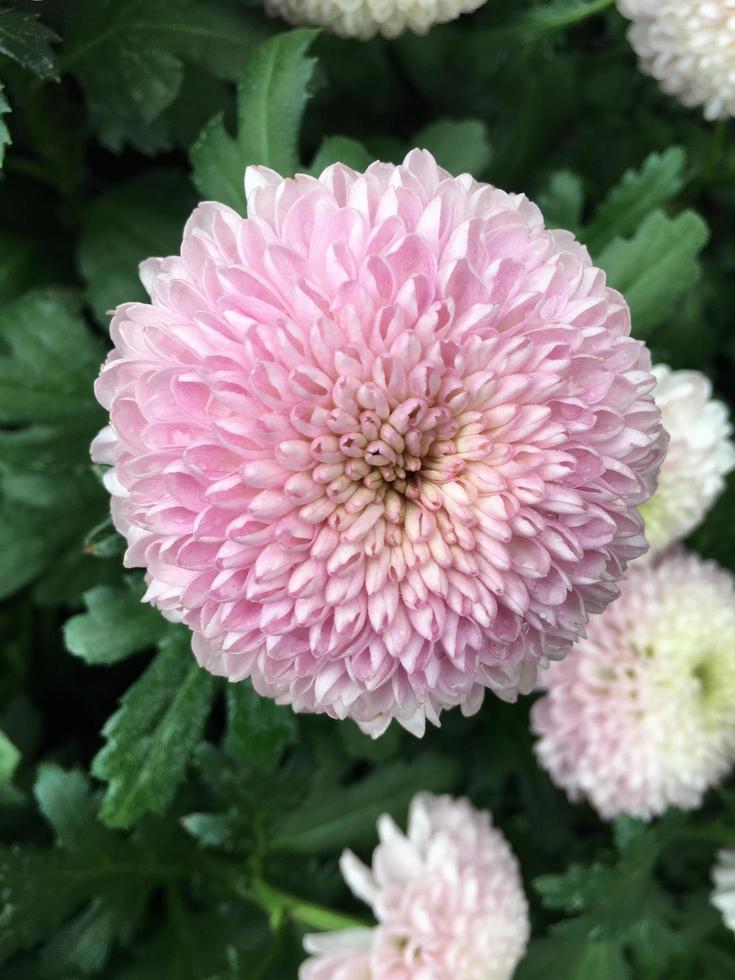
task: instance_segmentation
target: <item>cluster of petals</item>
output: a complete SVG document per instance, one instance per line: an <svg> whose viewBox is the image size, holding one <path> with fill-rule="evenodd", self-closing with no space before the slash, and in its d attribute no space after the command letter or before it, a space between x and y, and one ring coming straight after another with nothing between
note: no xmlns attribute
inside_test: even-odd
<svg viewBox="0 0 735 980"><path fill-rule="evenodd" d="M665 92L678 98L687 107L702 107L707 120L735 116L735 0L617 0L621 13L632 21L628 36L644 71L658 80Z"/></svg>
<svg viewBox="0 0 735 980"><path fill-rule="evenodd" d="M468 800L419 793L411 803L407 834L403 834L389 816L381 816L378 826L380 841L369 869L350 852L342 854L341 871L354 894L371 906L378 923L375 928L306 936L305 948L314 955L301 966L300 980L509 980L524 953L529 937L528 910L516 859L503 835L492 826L488 812L475 810Z"/></svg>
<svg viewBox="0 0 735 980"><path fill-rule="evenodd" d="M657 490L641 510L645 525L645 532L652 554L685 537L699 525L724 488L726 475L735 467L735 448L730 438L732 431L726 406L712 397L712 384L701 372L690 370L673 371L665 365L657 365L652 369L657 381L654 397L661 412L664 426L670 438L665 459L659 474Z"/></svg>
<svg viewBox="0 0 735 980"><path fill-rule="evenodd" d="M545 693L532 708L532 727L540 738L536 745L537 756L556 784L565 789L572 800L587 799L606 820L625 813L646 819L660 814L670 806L691 810L699 806L706 791L721 780L735 763L735 579L716 565L674 548L648 563L636 564L628 573L620 599L589 625L588 633L564 662L552 664L544 679Z"/></svg>
<svg viewBox="0 0 735 980"><path fill-rule="evenodd" d="M712 903L722 914L725 924L731 931L735 932L735 849L726 849L719 852L716 863L712 872L712 876L714 887L711 898Z"/></svg>
<svg viewBox="0 0 735 980"><path fill-rule="evenodd" d="M292 24L326 27L338 35L366 40L379 33L388 38L394 38L407 30L423 36L436 24L447 23L482 6L487 0L266 0L266 9L271 15L283 17Z"/></svg>
<svg viewBox="0 0 735 980"><path fill-rule="evenodd" d="M652 494L666 439L651 392L655 384L646 347L630 337L629 309L570 233L546 230L539 209L524 197L442 171L427 152L415 150L401 166L374 163L363 174L335 164L318 177L284 178L262 167L246 174L248 218L214 202L201 204L187 223L180 256L145 261L141 273L152 302L121 305L110 324L114 345L95 386L111 420L93 444L94 459L110 467L106 477L116 526L127 539L126 565L147 568L147 600L192 629L194 654L205 668L236 682L250 676L258 692L300 710L354 718L365 731L378 736L393 718L418 735L449 706L476 712L488 687L509 699L533 686L536 666L562 656L594 614L618 595L616 581L646 546L637 509Z"/></svg>

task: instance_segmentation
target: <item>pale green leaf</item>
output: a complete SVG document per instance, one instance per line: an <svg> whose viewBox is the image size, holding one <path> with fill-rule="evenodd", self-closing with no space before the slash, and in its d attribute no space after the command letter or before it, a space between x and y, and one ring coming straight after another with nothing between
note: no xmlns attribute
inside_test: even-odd
<svg viewBox="0 0 735 980"><path fill-rule="evenodd" d="M685 154L681 148L673 147L663 153L653 153L644 162L640 170L628 170L603 201L585 232L584 239L594 255L606 244L616 237L633 234L644 219L654 210L672 199L682 188L684 181Z"/></svg>
<svg viewBox="0 0 735 980"><path fill-rule="evenodd" d="M693 211L686 211L671 219L664 212L657 210L649 215L631 239L614 239L597 257L596 262L606 271L609 285L623 293L631 309L634 336L647 340L654 328L668 317L674 305L697 280L701 272L697 258L708 239L708 230L702 218Z"/></svg>
<svg viewBox="0 0 735 980"><path fill-rule="evenodd" d="M171 626L155 608L141 602L143 589L136 579L129 578L122 588L99 586L85 593L84 599L88 611L74 616L67 621L64 627L65 643L69 651L92 665L111 664L136 652L150 648L164 638Z"/></svg>

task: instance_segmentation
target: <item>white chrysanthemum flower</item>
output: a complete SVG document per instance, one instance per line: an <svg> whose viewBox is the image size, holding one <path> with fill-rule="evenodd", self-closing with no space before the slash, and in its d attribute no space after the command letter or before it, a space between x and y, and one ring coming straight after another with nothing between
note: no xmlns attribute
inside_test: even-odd
<svg viewBox="0 0 735 980"><path fill-rule="evenodd" d="M379 924L372 930L346 930L335 933L306 936L305 949L314 954L301 967L300 980L482 980L509 980L526 948L529 934L528 910L515 857L503 835L491 825L489 813L476 810L467 800L421 793L414 798L410 808L407 834L403 834L389 816L380 817L378 829L381 842L374 852L371 869L365 866L349 851L342 855L341 870L353 893L370 905Z"/></svg>
<svg viewBox="0 0 735 980"><path fill-rule="evenodd" d="M712 878L715 887L711 897L712 904L722 913L726 926L735 933L735 850L729 849L719 852L717 861L712 872Z"/></svg>
<svg viewBox="0 0 735 980"><path fill-rule="evenodd" d="M327 27L338 35L366 40L379 33L388 38L398 37L405 29L418 34L426 34L433 25L451 21L482 6L487 0L266 0L266 10L272 15L280 15L293 24Z"/></svg>
<svg viewBox="0 0 735 980"><path fill-rule="evenodd" d="M543 679L547 692L532 708L532 727L540 739L535 748L541 764L574 801L585 797L605 819L624 813L648 819L672 806L690 810L700 805L705 792L718 782L735 763L735 581L729 573L691 554L676 549L647 564L634 566L628 573L619 599L589 625L587 638L580 640L565 661L552 663Z"/></svg>
<svg viewBox="0 0 735 980"><path fill-rule="evenodd" d="M663 364L653 368L657 381L654 397L662 413L663 423L670 436L669 447L659 475L657 492L640 508L652 553L682 539L698 526L724 488L724 478L735 466L735 448L729 437L732 431L725 405L713 399L710 381L701 372L688 370L674 371Z"/></svg>
<svg viewBox="0 0 735 980"><path fill-rule="evenodd" d="M617 0L619 11L633 22L628 37L641 62L642 70L657 79L666 93L678 97L687 107L702 106L707 120L735 116L735 0Z"/></svg>

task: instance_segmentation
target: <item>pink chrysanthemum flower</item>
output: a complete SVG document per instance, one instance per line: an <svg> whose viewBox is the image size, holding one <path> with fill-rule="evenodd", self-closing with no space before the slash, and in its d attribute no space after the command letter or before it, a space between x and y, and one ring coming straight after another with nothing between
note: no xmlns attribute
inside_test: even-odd
<svg viewBox="0 0 735 980"><path fill-rule="evenodd" d="M341 870L353 893L370 905L379 924L372 930L353 930L305 937L306 951L317 953L302 965L299 980L509 980L525 951L529 935L528 909L516 860L504 836L491 826L489 813L475 810L468 800L420 794L412 800L406 836L388 815L381 817L378 827L381 842L373 854L372 868L367 868L350 851L342 855Z"/></svg>
<svg viewBox="0 0 735 980"><path fill-rule="evenodd" d="M712 397L712 387L707 377L698 371L686 370L673 371L665 365L657 365L652 369L657 381L653 396L661 412L664 426L670 437L665 459L659 474L657 490L641 510L645 525L645 532L652 554L685 537L698 526L723 490L726 476L735 466L735 448L730 438L732 431L726 406Z"/></svg>
<svg viewBox="0 0 735 980"><path fill-rule="evenodd" d="M651 495L664 446L647 350L629 335L629 309L569 233L545 230L540 212L529 200L441 170L427 152L413 151L402 166L373 163L363 175L336 164L320 176L285 180L265 168L249 168L246 179L249 218L213 202L200 205L186 226L180 256L145 261L141 272L153 301L120 306L111 323L114 345L95 388L112 421L93 444L94 460L113 466L107 477L116 525L128 540L126 564L148 569L147 600L194 631L193 649L202 666L235 681L251 676L257 691L300 710L354 718L365 731L378 735L393 718L418 735L449 706L476 711L488 686L509 697L533 684L535 664L564 654L591 612L600 612L617 594L616 579L645 548L637 507Z"/></svg>
<svg viewBox="0 0 735 980"><path fill-rule="evenodd" d="M282 16L292 24L327 27L338 35L366 40L379 33L388 38L393 38L408 30L420 35L426 34L435 24L447 23L482 6L487 0L266 0L266 9L270 14Z"/></svg>
<svg viewBox="0 0 735 980"><path fill-rule="evenodd" d="M617 0L619 10L633 23L627 35L639 58L642 70L657 79L665 92L678 98L686 107L702 107L707 120L735 116L735 0Z"/></svg>
<svg viewBox="0 0 735 980"><path fill-rule="evenodd" d="M532 708L532 727L541 740L535 746L539 761L573 800L586 798L605 819L624 813L650 819L672 806L690 810L699 806L706 791L724 777L735 762L735 582L729 573L691 554L675 550L629 571L620 599L589 625L587 637L579 642L564 662L552 664L543 679L547 692Z"/></svg>

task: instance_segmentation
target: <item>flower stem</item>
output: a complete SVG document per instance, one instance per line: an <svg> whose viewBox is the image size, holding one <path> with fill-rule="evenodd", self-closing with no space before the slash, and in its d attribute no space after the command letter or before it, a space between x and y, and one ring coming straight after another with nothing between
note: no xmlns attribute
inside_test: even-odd
<svg viewBox="0 0 735 980"><path fill-rule="evenodd" d="M593 1L577 9L573 9L567 13L553 17L549 16L549 26L555 28L561 28L582 21L587 18L603 11L614 4L615 0L591 0Z"/></svg>
<svg viewBox="0 0 735 980"><path fill-rule="evenodd" d="M350 928L369 928L369 923L334 911L328 908L307 902L273 887L256 878L251 884L249 890L250 895L270 916L272 923L280 923L285 916L296 920L307 926L320 931L338 930Z"/></svg>

